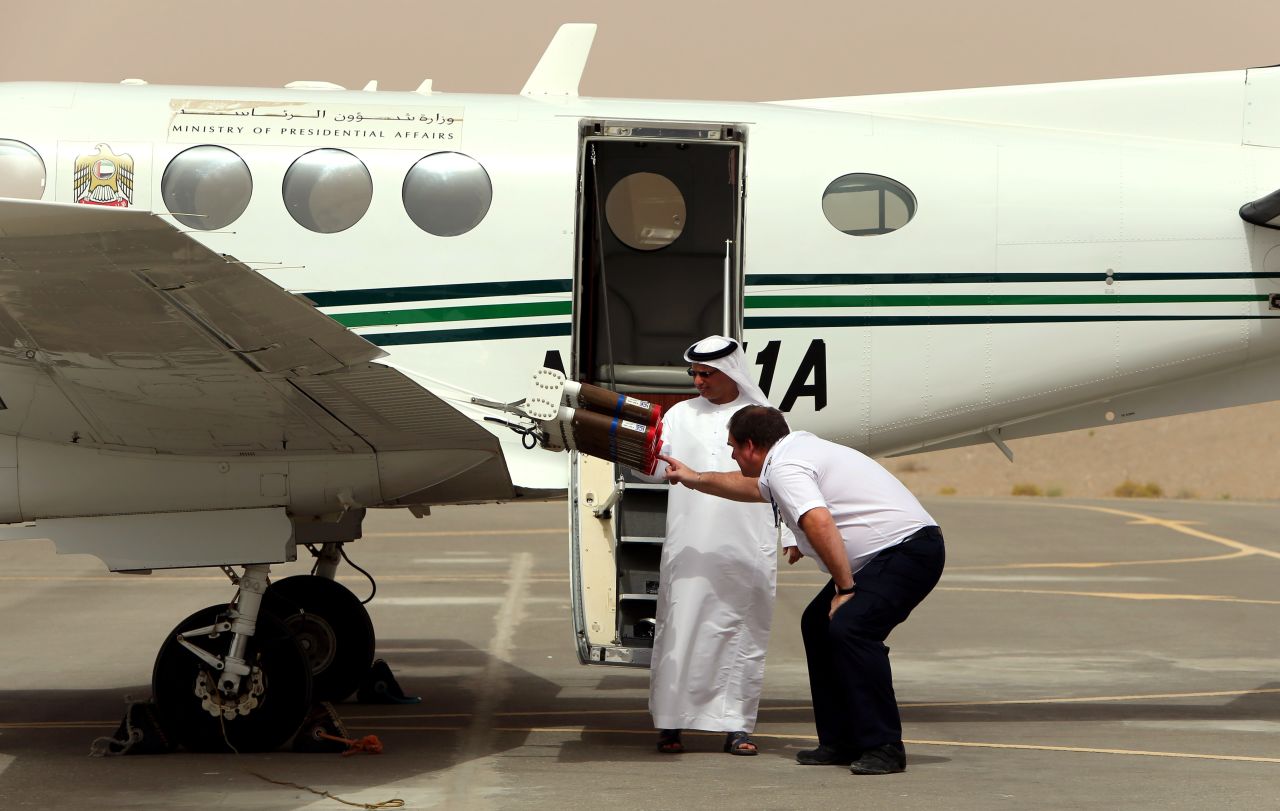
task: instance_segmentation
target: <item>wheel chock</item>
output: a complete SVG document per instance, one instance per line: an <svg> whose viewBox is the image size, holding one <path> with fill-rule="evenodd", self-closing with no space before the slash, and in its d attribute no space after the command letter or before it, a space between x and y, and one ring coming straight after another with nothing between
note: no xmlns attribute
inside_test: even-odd
<svg viewBox="0 0 1280 811"><path fill-rule="evenodd" d="M422 700L420 696L406 696L386 662L381 659L376 659L357 691L356 698L359 703L372 704L418 704Z"/></svg>
<svg viewBox="0 0 1280 811"><path fill-rule="evenodd" d="M92 743L90 755L98 757L106 756L152 754L166 754L174 751L177 747L163 730L156 712L156 706L153 701L134 701L126 697L126 714L113 735L98 738Z"/></svg>
<svg viewBox="0 0 1280 811"><path fill-rule="evenodd" d="M327 702L320 702L312 710L293 738L291 750L300 753L344 753L349 746L344 742L350 735L331 704Z"/></svg>

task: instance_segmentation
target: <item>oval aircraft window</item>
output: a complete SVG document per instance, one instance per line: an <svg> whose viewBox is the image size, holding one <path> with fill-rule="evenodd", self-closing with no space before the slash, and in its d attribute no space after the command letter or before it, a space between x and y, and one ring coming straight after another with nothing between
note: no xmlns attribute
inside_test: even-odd
<svg viewBox="0 0 1280 811"><path fill-rule="evenodd" d="M913 218L916 211L916 198L908 188L896 181L879 175L855 173L845 175L831 182L823 193L822 208L827 220L837 229L847 234L860 236L885 234L903 227Z"/></svg>
<svg viewBox="0 0 1280 811"><path fill-rule="evenodd" d="M629 247L644 251L658 250L674 242L683 232L686 220L686 203L677 186L668 178L652 172L637 172L623 178L614 185L606 198L605 215L610 229L617 238Z"/></svg>
<svg viewBox="0 0 1280 811"><path fill-rule="evenodd" d="M44 162L36 151L26 144L15 140L0 139L0 197L36 200L43 198L46 181L46 172Z"/></svg>
<svg viewBox="0 0 1280 811"><path fill-rule="evenodd" d="M233 223L246 209L252 193L252 176L245 162L235 153L225 148L211 145L202 145L185 150L174 157L164 171L161 182L163 199L166 207L176 220L186 226L200 230L215 230Z"/></svg>
<svg viewBox="0 0 1280 811"><path fill-rule="evenodd" d="M290 215L302 226L314 232L333 233L348 229L358 222L368 210L372 199L373 185L371 176L365 165L355 156L345 151L336 149L320 149L305 154L297 159L286 172L283 182L283 198Z"/></svg>
<svg viewBox="0 0 1280 811"><path fill-rule="evenodd" d="M483 166L473 158L457 152L442 152L429 155L416 163L406 175L402 188L402 199L407 214L418 227L432 235L447 237L461 235L475 228L485 218L492 200L492 186L489 176Z"/></svg>

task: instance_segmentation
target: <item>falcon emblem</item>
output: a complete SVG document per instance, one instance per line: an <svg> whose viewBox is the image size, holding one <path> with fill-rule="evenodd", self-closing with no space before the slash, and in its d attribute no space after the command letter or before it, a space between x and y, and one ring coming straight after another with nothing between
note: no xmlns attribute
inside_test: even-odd
<svg viewBox="0 0 1280 811"><path fill-rule="evenodd" d="M79 203L119 207L128 207L132 201L134 180L134 161L131 155L116 155L107 144L98 144L96 154L77 156L73 178L75 201Z"/></svg>

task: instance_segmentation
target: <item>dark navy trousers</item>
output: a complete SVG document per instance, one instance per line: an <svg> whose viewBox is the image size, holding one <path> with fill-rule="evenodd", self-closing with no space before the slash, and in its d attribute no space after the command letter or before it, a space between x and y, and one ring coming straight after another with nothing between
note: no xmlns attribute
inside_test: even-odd
<svg viewBox="0 0 1280 811"><path fill-rule="evenodd" d="M925 527L901 543L877 553L854 577L856 593L828 620L828 614L835 589L834 581L829 582L807 607L802 616L802 634L806 651L814 716L820 744L860 753L890 743L901 744L902 732L885 639L932 590L940 578L945 560L943 537L938 527Z"/></svg>

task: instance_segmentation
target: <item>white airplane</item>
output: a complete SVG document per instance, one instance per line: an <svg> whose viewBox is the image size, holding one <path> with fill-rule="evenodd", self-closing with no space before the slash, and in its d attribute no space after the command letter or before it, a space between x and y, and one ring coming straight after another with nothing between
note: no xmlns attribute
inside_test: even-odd
<svg viewBox="0 0 1280 811"><path fill-rule="evenodd" d="M192 749L270 749L290 737L314 698L342 700L369 668L375 635L360 601L333 580L345 544L358 538L368 509L569 497L577 647L583 662L647 665L664 498L662 486L627 482L608 461L535 451L527 422L489 406L519 401L538 366L664 403L692 394L680 354L696 338L721 331L746 341L761 385L795 425L872 453L903 453L1014 438L1280 398L1280 233L1280 69L762 104L586 99L576 93L595 27L562 27L517 97L390 92L297 81L284 89L0 83L0 537L53 539L60 553L93 553L116 572L220 565L237 586L235 599L182 620L156 660L153 689L166 725ZM300 543L319 554L315 574L269 583L270 565L294 559Z"/></svg>

